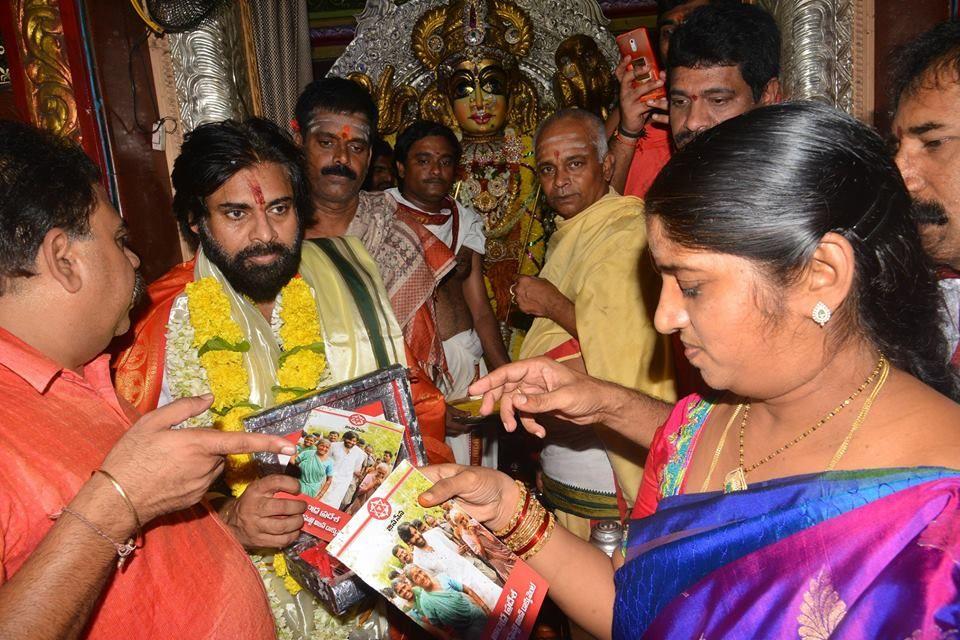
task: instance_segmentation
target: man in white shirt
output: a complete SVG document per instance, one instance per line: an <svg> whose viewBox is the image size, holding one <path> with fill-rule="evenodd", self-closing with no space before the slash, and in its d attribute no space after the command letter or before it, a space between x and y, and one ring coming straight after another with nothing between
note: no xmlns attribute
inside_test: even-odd
<svg viewBox="0 0 960 640"><path fill-rule="evenodd" d="M461 151L460 144L453 132L442 124L421 120L410 125L398 136L394 155L401 186L387 191L401 207L441 240L456 255L456 266L436 290L436 316L450 378L440 382L440 389L450 400L466 396L469 384L485 373L484 359L491 369L509 361L487 293L482 270L482 257L485 252L485 238L481 218L471 209L457 202L449 195L454 182ZM446 438L459 464L471 464L470 436L460 428L461 434ZM496 439L488 436L483 445L482 464L496 466ZM448 434L458 426L448 423ZM474 456L473 463L482 462Z"/></svg>
<svg viewBox="0 0 960 640"><path fill-rule="evenodd" d="M349 488L361 472L366 455L362 448L357 445L357 434L352 431L345 432L341 441L332 443L330 447L330 456L334 464L333 482L321 500L325 503L338 509L342 509L342 504Z"/></svg>

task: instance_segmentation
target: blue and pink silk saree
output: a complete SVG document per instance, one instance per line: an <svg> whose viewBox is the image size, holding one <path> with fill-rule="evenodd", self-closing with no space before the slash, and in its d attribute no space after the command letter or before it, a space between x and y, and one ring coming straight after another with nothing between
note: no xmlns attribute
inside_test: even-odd
<svg viewBox="0 0 960 640"><path fill-rule="evenodd" d="M626 563L615 575L617 591L613 633L615 638L699 639L732 638L827 638L960 638L960 471L937 468L876 469L851 472L840 471L785 478L753 484L746 492L683 494L683 472L712 404L695 396L682 400L656 437L635 515L653 514L632 521L624 547ZM649 499L655 489L658 501Z"/></svg>

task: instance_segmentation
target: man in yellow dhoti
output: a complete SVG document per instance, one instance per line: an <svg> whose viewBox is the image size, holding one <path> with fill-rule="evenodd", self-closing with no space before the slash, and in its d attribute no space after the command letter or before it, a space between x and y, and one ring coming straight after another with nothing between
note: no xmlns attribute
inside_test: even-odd
<svg viewBox="0 0 960 640"><path fill-rule="evenodd" d="M602 120L584 110L571 109L558 112L542 123L535 140L538 175L548 202L558 213L557 229L549 241L546 263L538 278L522 276L513 290L518 307L536 318L521 348L521 358L546 355L589 374L671 401L676 399L668 339L658 335L652 325L660 279L643 255L646 245L643 203L639 198L619 195L609 187L614 159L609 155ZM591 519L619 518L637 496L645 453L601 425L589 430L573 426L567 429L551 428L541 455L542 490L567 528L587 538Z"/></svg>

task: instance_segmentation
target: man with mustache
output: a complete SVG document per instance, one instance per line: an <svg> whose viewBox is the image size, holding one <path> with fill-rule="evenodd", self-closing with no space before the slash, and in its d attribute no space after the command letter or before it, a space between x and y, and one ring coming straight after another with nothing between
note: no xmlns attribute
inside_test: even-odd
<svg viewBox="0 0 960 640"><path fill-rule="evenodd" d="M648 72L648 68L621 63L617 70L621 83L621 118L612 149L620 169L615 168L614 187L626 183L624 194L642 196L669 156L655 123L668 122L675 146L679 149L700 133L724 121L762 105L781 101L779 78L780 33L772 16L759 7L721 0L712 2L697 0L689 3L661 3L677 5L661 14L660 52L666 68L667 78L636 84L632 77ZM640 101L639 97L665 84L669 85L666 101ZM669 110L669 120L655 114L657 107Z"/></svg>
<svg viewBox="0 0 960 640"><path fill-rule="evenodd" d="M491 370L507 363L509 359L487 293L482 270L482 257L486 249L482 220L476 212L456 201L450 195L460 161L461 147L452 130L442 124L419 119L408 126L397 138L395 154L397 171L401 179L400 188L389 189L387 193L398 203L402 211L420 222L456 255L456 265L436 290L437 323L450 377L440 382L440 388L449 399L466 397L468 386L487 371L484 360ZM482 433L478 425L469 434L465 425L452 423L448 427L447 440L459 464L481 464L497 467L497 438L496 427Z"/></svg>
<svg viewBox="0 0 960 640"><path fill-rule="evenodd" d="M310 207L301 153L290 137L269 121L254 118L244 122L227 121L202 125L187 135L173 169L174 210L184 236L200 240L195 259L177 266L148 288L151 304L134 328L133 344L118 359L116 382L121 394L144 411L185 395L213 391L216 413L202 416L224 430L241 429L241 415L293 398L319 386L337 383L395 363L406 364L402 335L373 261L356 238L327 239L320 245L303 242L302 216ZM299 493L299 481L283 474L259 479L250 460L234 459L226 471L235 498L225 498L219 501L220 516L247 549L282 548L298 537L306 503L275 498L275 492ZM270 574L267 583L272 595L287 603L291 599L278 575ZM312 620L286 619L290 628L312 627ZM302 604L278 609L278 615L296 616ZM292 344L296 335L306 335L311 342Z"/></svg>
<svg viewBox="0 0 960 640"><path fill-rule="evenodd" d="M275 638L274 626L260 580L233 539L202 499L223 468L223 454L262 450L293 455L292 443L260 434L228 434L205 429L178 431L169 428L209 408L211 398L185 398L142 417L113 390L105 348L114 337L127 331L136 294L135 273L140 261L129 247L127 228L100 185L99 171L76 144L19 122L0 123L0 340L0 552L0 638L95 638L220 637Z"/></svg>
<svg viewBox="0 0 960 640"><path fill-rule="evenodd" d="M608 132L614 132L610 139L610 151L615 160L611 186L621 193L642 198L660 170L672 156L667 99L642 101L642 97L665 85L665 72L658 78L650 76L651 67L643 62L635 64L624 56L614 71L619 83L619 105L613 110L606 123ZM666 66L671 35L692 10L708 4L739 4L741 0L657 0L658 57L662 69Z"/></svg>
<svg viewBox="0 0 960 640"><path fill-rule="evenodd" d="M307 86L298 99L296 109L297 140L304 150L312 194L313 218L306 231L307 239L358 236L377 265L413 358L436 384L448 375L441 341L436 328L434 293L438 283L456 264L452 252L419 222L403 211L388 194L361 191L361 186L368 170L372 152L371 141L376 132L378 117L377 107L366 90L352 81L331 77L316 81Z"/></svg>
<svg viewBox="0 0 960 640"><path fill-rule="evenodd" d="M892 70L892 92L895 114L892 129L897 148L896 161L913 200L911 213L919 226L924 248L939 268L941 290L945 299L944 328L950 342L951 363L960 370L960 217L960 22L952 20L940 24L911 41L896 53Z"/></svg>

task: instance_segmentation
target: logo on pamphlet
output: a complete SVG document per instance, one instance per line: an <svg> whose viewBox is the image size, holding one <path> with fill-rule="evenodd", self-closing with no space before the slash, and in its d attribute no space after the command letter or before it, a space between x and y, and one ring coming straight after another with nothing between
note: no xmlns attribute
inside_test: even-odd
<svg viewBox="0 0 960 640"><path fill-rule="evenodd" d="M385 520L389 518L392 512L392 508L388 500L380 497L374 497L368 501L367 506L368 511L373 518L380 520Z"/></svg>
<svg viewBox="0 0 960 640"><path fill-rule="evenodd" d="M351 425L359 427L364 425L367 423L367 419L363 414L354 413L348 419Z"/></svg>

